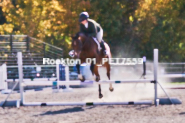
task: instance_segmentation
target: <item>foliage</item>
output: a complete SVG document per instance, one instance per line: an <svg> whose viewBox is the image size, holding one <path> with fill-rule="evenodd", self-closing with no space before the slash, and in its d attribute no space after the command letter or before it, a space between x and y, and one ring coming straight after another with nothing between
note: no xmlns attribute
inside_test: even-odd
<svg viewBox="0 0 185 123"><path fill-rule="evenodd" d="M145 0L145 2L141 2L138 4L139 6L135 14L137 18L138 23L137 28L138 29L137 33L138 33L140 38L138 48L139 49L144 53L142 54L146 54L151 58L152 57L147 54L149 52L151 53L153 48L157 48L160 49L160 58L164 61L176 61L183 62L185 59L184 50L185 52L185 46L184 44L185 40L184 28L185 30L184 23L185 25L184 16L185 12L184 11L185 1L181 0L154 0L156 1L149 0Z"/></svg>
<svg viewBox="0 0 185 123"><path fill-rule="evenodd" d="M109 43L114 57L137 57L145 55L151 60L153 56L152 50L157 47L160 52L160 61L177 61L181 62L185 60L185 35L184 31L185 25L185 1L181 0L110 0L58 0L4 0L0 5L0 25L0 34L26 34L40 39L64 49L65 57L70 49L71 38L69 37L79 31L78 15L83 11L88 11L91 18L97 21L104 28L104 40Z"/></svg>

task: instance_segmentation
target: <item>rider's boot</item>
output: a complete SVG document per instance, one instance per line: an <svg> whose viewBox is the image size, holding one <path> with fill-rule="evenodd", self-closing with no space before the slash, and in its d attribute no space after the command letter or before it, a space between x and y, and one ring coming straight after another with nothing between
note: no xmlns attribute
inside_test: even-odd
<svg viewBox="0 0 185 123"><path fill-rule="evenodd" d="M101 47L103 52L104 56L108 56L108 54L105 48L104 41L101 41L100 44Z"/></svg>

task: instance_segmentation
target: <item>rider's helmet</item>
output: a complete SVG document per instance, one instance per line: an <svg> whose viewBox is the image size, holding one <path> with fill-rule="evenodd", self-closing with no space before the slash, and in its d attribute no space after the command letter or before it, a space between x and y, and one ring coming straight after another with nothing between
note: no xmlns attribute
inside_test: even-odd
<svg viewBox="0 0 185 123"><path fill-rule="evenodd" d="M81 12L79 18L79 22L81 22L88 19L89 18L89 14L86 12Z"/></svg>

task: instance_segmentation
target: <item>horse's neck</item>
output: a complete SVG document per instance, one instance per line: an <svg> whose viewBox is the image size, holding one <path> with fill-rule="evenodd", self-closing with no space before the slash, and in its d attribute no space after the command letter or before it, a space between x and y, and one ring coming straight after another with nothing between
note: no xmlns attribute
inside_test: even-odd
<svg viewBox="0 0 185 123"><path fill-rule="evenodd" d="M88 37L90 38L87 37L83 44L83 48L87 50L90 50L98 48L97 47L97 46L94 40L92 39L94 38Z"/></svg>

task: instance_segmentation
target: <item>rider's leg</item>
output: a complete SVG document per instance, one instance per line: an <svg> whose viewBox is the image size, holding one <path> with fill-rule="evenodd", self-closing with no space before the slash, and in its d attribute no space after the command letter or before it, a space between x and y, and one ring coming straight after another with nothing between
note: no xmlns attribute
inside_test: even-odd
<svg viewBox="0 0 185 123"><path fill-rule="evenodd" d="M101 40L100 45L103 51L107 50L105 48L105 46L103 40L102 42Z"/></svg>
<svg viewBox="0 0 185 123"><path fill-rule="evenodd" d="M101 47L104 54L105 55L107 55L107 53L104 43L103 39L102 41L103 35L103 30L101 28L100 30L97 34L97 38L99 42Z"/></svg>

